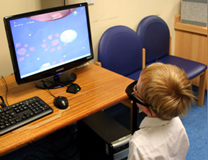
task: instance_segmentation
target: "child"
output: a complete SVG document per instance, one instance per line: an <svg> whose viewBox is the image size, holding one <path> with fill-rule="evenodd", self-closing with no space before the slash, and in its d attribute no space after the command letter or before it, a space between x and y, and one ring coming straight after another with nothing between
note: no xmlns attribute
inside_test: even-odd
<svg viewBox="0 0 208 160"><path fill-rule="evenodd" d="M192 85L184 71L177 67L172 65L159 63L154 63L145 68L141 73L138 81L134 89L134 93L140 103L136 103L140 110L147 114L147 117L144 118L140 125L140 130L136 131L133 135L129 143L129 153L128 160L185 160L186 155L189 147L189 142L186 131L181 121L178 116L185 115L188 107L194 101L194 97L192 89Z"/></svg>

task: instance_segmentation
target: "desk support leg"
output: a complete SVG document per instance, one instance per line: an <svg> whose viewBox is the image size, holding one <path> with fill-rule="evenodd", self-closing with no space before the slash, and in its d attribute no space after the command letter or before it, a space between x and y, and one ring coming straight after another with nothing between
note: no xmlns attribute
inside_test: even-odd
<svg viewBox="0 0 208 160"><path fill-rule="evenodd" d="M132 117L133 115L132 119L133 121L132 134L138 129L137 118L138 120L138 110L139 110L136 104L137 103L133 101L133 112Z"/></svg>
<svg viewBox="0 0 208 160"><path fill-rule="evenodd" d="M132 126L133 124L132 130L132 134L137 130L139 130L139 127L142 121L147 115L143 112L139 113L139 109L137 105L136 106L136 102L133 102L133 107L132 122L133 120L132 124L133 122Z"/></svg>

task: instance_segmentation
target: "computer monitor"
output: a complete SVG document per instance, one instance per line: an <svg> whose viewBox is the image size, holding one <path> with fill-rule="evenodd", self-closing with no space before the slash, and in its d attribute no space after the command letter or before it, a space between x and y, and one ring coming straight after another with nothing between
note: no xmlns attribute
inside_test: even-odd
<svg viewBox="0 0 208 160"><path fill-rule="evenodd" d="M91 35L87 3L76 4L64 6L15 15L7 17L4 17L4 22L13 66L16 82L19 84L35 81L37 87L42 88L55 88L68 85L76 79L76 74L66 71L83 64L92 59L93 59L93 55Z"/></svg>

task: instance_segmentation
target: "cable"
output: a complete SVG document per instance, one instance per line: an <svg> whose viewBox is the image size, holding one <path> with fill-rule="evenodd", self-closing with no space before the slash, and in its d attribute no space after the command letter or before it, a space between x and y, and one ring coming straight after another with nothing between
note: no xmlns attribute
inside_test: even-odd
<svg viewBox="0 0 208 160"><path fill-rule="evenodd" d="M2 108L7 107L2 96L0 96L0 98L2 102L1 104L0 102L0 105Z"/></svg>
<svg viewBox="0 0 208 160"><path fill-rule="evenodd" d="M6 88L6 92L5 99L7 106L9 106L9 104L7 100L8 90L8 86L6 81L2 75L1 78L1 79L4 84L5 84Z"/></svg>
<svg viewBox="0 0 208 160"><path fill-rule="evenodd" d="M47 88L49 87L45 84L45 82L48 83L48 82L52 84L59 85L62 87L66 87L67 89L68 85L61 84L57 82L51 81L47 79L43 80L40 81L42 82L45 89L47 89L47 90L51 96L52 95L54 98L57 97L53 95L49 89L51 88Z"/></svg>
<svg viewBox="0 0 208 160"><path fill-rule="evenodd" d="M55 99L56 96L53 95L45 83L43 79L42 82L45 88L46 88L50 95L52 95Z"/></svg>

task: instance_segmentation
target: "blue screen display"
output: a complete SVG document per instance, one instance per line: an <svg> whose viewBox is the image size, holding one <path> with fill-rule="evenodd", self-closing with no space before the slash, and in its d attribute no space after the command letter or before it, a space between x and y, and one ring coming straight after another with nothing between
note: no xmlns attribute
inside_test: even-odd
<svg viewBox="0 0 208 160"><path fill-rule="evenodd" d="M17 61L21 78L27 77L34 74L42 72L54 67L71 62L78 59L91 55L90 45L85 7L81 7L57 11L43 14L39 14L34 16L21 18L10 21L11 30L13 39L16 56Z"/></svg>

